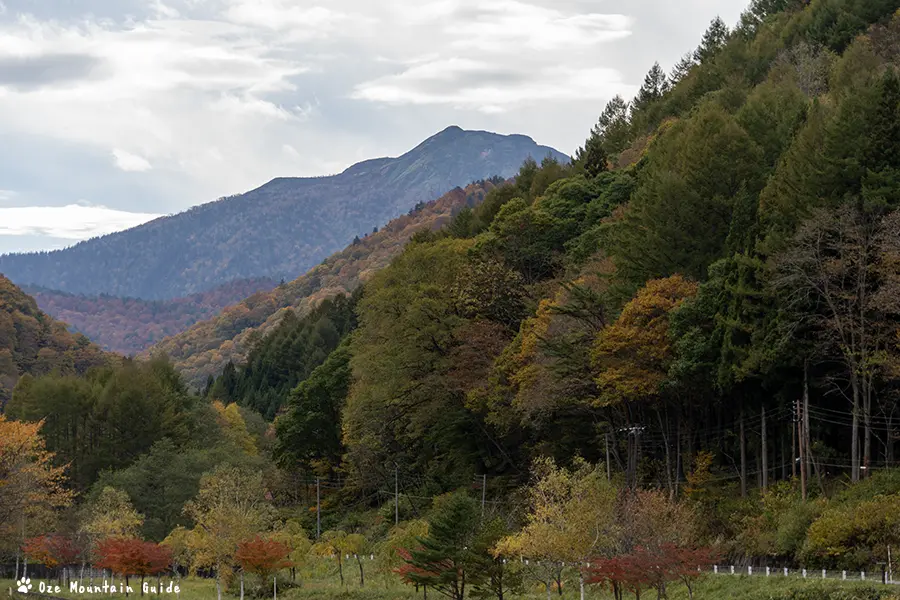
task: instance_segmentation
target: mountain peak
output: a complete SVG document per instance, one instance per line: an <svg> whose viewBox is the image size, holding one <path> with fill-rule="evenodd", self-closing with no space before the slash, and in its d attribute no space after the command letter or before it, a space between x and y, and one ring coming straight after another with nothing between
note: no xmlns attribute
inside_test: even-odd
<svg viewBox="0 0 900 600"><path fill-rule="evenodd" d="M456 125L450 125L443 130L438 133L432 137L445 137L450 135L454 135L466 132L462 128Z"/></svg>
<svg viewBox="0 0 900 600"><path fill-rule="evenodd" d="M142 226L50 253L0 256L0 269L18 284L36 286L92 296L103 294L153 300L180 298L207 291L234 280L254 278L293 279L361 235L407 212L415 205L438 198L453 188L497 176L507 178L514 176L528 157L539 161L550 154L562 162L570 160L566 156L527 137L466 130L453 124L397 158L379 158L358 163L340 174L317 178L275 178L260 188Z"/></svg>

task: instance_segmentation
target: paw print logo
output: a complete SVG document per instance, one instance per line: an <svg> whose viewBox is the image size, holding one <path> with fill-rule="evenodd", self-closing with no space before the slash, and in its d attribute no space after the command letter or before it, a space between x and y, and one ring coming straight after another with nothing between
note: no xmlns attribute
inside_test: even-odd
<svg viewBox="0 0 900 600"><path fill-rule="evenodd" d="M16 581L17 591L21 593L28 593L32 589L32 585L30 579L24 577L21 579Z"/></svg>

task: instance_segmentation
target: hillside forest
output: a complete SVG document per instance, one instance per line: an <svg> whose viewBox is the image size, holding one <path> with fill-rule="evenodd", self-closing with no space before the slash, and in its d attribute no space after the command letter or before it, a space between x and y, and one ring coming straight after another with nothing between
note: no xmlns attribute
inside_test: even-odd
<svg viewBox="0 0 900 600"><path fill-rule="evenodd" d="M223 309L259 292L270 291L278 285L277 281L265 278L233 281L208 291L183 298L163 301L152 301L135 298L121 298L107 295L93 296L76 295L37 287L24 287L25 291L34 298L41 310L68 324L73 330L84 335L108 351L128 356L136 354L165 339L187 329L194 324L217 316Z"/></svg>
<svg viewBox="0 0 900 600"><path fill-rule="evenodd" d="M67 541L70 564L113 564L121 543L146 544L164 554L163 564L214 579L219 594L238 595L252 574L260 596L276 572L301 594L303 566L318 560L345 589L393 585L453 598L509 598L538 589L547 596L621 598L686 590L685 597L705 597L696 579L712 563L875 572L894 561L900 540L900 469L897 464L900 346L900 8L896 0L754 0L733 29L718 19L670 74L655 64L635 98L611 100L571 163L527 160L513 179L474 185L439 226L421 227L376 270L354 278L352 287L309 287L316 301L276 301L250 324L269 326L213 372L185 377L163 351L78 372L38 372L20 377L0 422L0 446L0 479L18 488L0 487L0 550L14 560L50 539ZM160 346L185 365L195 353L226 346L245 326L217 333L175 338ZM785 595L779 598L889 598L875 589L856 595Z"/></svg>

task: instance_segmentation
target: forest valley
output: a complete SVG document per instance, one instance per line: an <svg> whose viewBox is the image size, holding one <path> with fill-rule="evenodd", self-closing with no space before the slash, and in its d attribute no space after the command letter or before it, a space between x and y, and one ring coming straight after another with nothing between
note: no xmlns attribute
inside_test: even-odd
<svg viewBox="0 0 900 600"><path fill-rule="evenodd" d="M81 375L22 375L0 421L0 550L10 561L42 562L49 567L95 565L123 575L147 577L171 569L214 577L221 594L265 587L278 572L288 587L303 565L320 556L343 581L376 575L448 596L505 598L541 581L547 594L603 586L617 598L654 589L660 598L675 581L690 582L713 563L874 571L900 548L900 469L897 464L900 378L900 8L897 0L755 0L733 30L716 19L697 48L668 75L656 64L633 101L611 100L572 164L527 161L513 180L490 186L482 201L458 211L446 228L418 232L398 257L349 295L327 299L308 312L288 315L252 349L245 364L230 363L201 390L191 391L164 355L148 361L115 360Z"/></svg>

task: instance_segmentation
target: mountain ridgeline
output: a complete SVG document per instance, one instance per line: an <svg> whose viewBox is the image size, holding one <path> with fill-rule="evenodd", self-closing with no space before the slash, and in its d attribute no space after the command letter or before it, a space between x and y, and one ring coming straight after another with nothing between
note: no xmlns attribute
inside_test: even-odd
<svg viewBox="0 0 900 600"><path fill-rule="evenodd" d="M232 281L212 289L186 297L168 300L144 300L136 298L124 298L107 295L90 296L73 294L37 287L25 286L23 290L34 298L41 310L70 326L73 331L83 334L106 350L127 356L138 353L167 337L180 333L199 321L215 317L225 308L257 293L274 289L279 283L266 277Z"/></svg>
<svg viewBox="0 0 900 600"><path fill-rule="evenodd" d="M337 176L314 178L278 178L252 191L205 204L173 216L161 218L135 228L80 243L70 248L49 252L0 256L0 271L20 285L32 285L76 294L121 296L154 300L179 298L205 291L237 279L265 278L292 280L359 236L422 203L433 200L455 187L496 176L511 177L528 156L539 161L549 155L564 162L569 158L524 136L472 131L449 127L398 158L381 158L356 164Z"/></svg>

